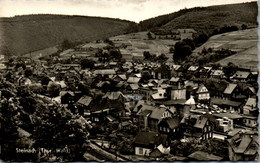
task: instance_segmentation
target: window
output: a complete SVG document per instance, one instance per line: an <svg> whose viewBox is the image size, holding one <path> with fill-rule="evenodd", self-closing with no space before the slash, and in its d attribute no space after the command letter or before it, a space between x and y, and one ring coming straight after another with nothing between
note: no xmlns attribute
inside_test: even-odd
<svg viewBox="0 0 260 163"><path fill-rule="evenodd" d="M170 129L168 127L167 130L168 134L170 131Z"/></svg>
<svg viewBox="0 0 260 163"><path fill-rule="evenodd" d="M139 154L143 155L143 148L139 147Z"/></svg>
<svg viewBox="0 0 260 163"><path fill-rule="evenodd" d="M162 127L160 125L160 131L162 131Z"/></svg>

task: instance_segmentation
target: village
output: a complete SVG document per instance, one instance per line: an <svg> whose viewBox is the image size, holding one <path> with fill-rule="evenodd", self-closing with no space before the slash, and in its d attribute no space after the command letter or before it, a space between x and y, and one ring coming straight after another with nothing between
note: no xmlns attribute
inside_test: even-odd
<svg viewBox="0 0 260 163"><path fill-rule="evenodd" d="M89 43L71 48L57 54L36 59L29 57L18 57L10 59L1 57L0 72L7 75L6 79L17 85L26 87L34 92L36 96L47 99L49 107L55 104L66 107L74 114L78 115L85 124L89 130L88 140L99 148L125 161L173 161L177 160L218 161L224 160L236 161L258 160L258 107L257 84L258 72L243 68L233 69L215 64L205 66L197 65L182 65L166 61L169 54L153 62L145 58L144 51L137 51L131 54L131 43L117 38ZM192 35L187 33L177 39L187 38ZM147 37L146 33L142 36ZM99 158L94 160L103 160Z"/></svg>

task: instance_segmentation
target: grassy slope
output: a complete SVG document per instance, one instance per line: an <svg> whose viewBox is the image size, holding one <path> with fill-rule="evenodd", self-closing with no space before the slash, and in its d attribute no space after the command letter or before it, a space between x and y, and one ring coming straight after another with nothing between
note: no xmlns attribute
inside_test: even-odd
<svg viewBox="0 0 260 163"><path fill-rule="evenodd" d="M255 2L247 3L235 4L215 6L198 8L194 8L183 10L170 14L157 17L142 21L139 25L144 29L149 29L153 27L159 27L165 29L191 28L199 31L212 32L216 28L221 27L225 25L236 25L241 26L242 24L246 24L250 26L253 25L253 26L257 25L257 21L258 9L256 1Z"/></svg>
<svg viewBox="0 0 260 163"><path fill-rule="evenodd" d="M4 18L0 19L0 34L1 38L0 42L2 47L6 44L13 54L18 55L24 54L30 51L34 51L54 46L61 43L65 39L72 41L90 41L107 38L108 37L124 33L130 22L116 19L101 18L93 17L72 16L50 15L29 15L25 16L21 16L10 18Z"/></svg>
<svg viewBox="0 0 260 163"><path fill-rule="evenodd" d="M223 59L217 62L221 64L222 65L226 65L230 62L231 62L243 68L248 68L252 70L257 71L258 58L258 54L257 45L258 41L257 28L252 28L254 29L243 30L231 32L213 36L205 43L201 46L197 48L194 50L192 55L198 55L198 52L201 52L203 48L208 49L208 48L212 48L216 50L227 49L234 51L238 52L237 53L229 57Z"/></svg>

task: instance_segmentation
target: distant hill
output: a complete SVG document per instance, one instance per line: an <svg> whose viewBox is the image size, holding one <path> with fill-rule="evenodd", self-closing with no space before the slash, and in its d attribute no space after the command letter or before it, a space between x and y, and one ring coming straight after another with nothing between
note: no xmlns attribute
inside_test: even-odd
<svg viewBox="0 0 260 163"><path fill-rule="evenodd" d="M214 29L228 25L235 25L239 27L243 24L250 26L257 26L257 21L258 9L257 2L251 2L247 3L233 4L228 5L224 5L205 7L199 7L188 9L184 9L174 13L168 14L145 20L140 22L139 25L142 30L147 30L156 28L165 29L191 28L194 28L196 31L203 32L203 31L209 34L213 32Z"/></svg>
<svg viewBox="0 0 260 163"><path fill-rule="evenodd" d="M70 41L91 41L108 38L115 35L122 34L126 33L131 25L136 24L129 21L117 19L103 18L97 17L77 16L55 15L25 15L23 16L17 16L9 18L0 18L0 44L2 52L3 53L7 51L11 52L14 55L20 55L28 53L31 51L35 51L55 46L62 43L62 41L66 39Z"/></svg>

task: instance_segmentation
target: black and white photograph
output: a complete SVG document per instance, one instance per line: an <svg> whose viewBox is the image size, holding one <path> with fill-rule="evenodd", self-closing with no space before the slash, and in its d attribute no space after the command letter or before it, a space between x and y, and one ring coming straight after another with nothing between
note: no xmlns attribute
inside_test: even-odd
<svg viewBox="0 0 260 163"><path fill-rule="evenodd" d="M0 151L0 162L156 162L244 161L259 161L258 112L258 0L83 0L0 0Z"/></svg>

